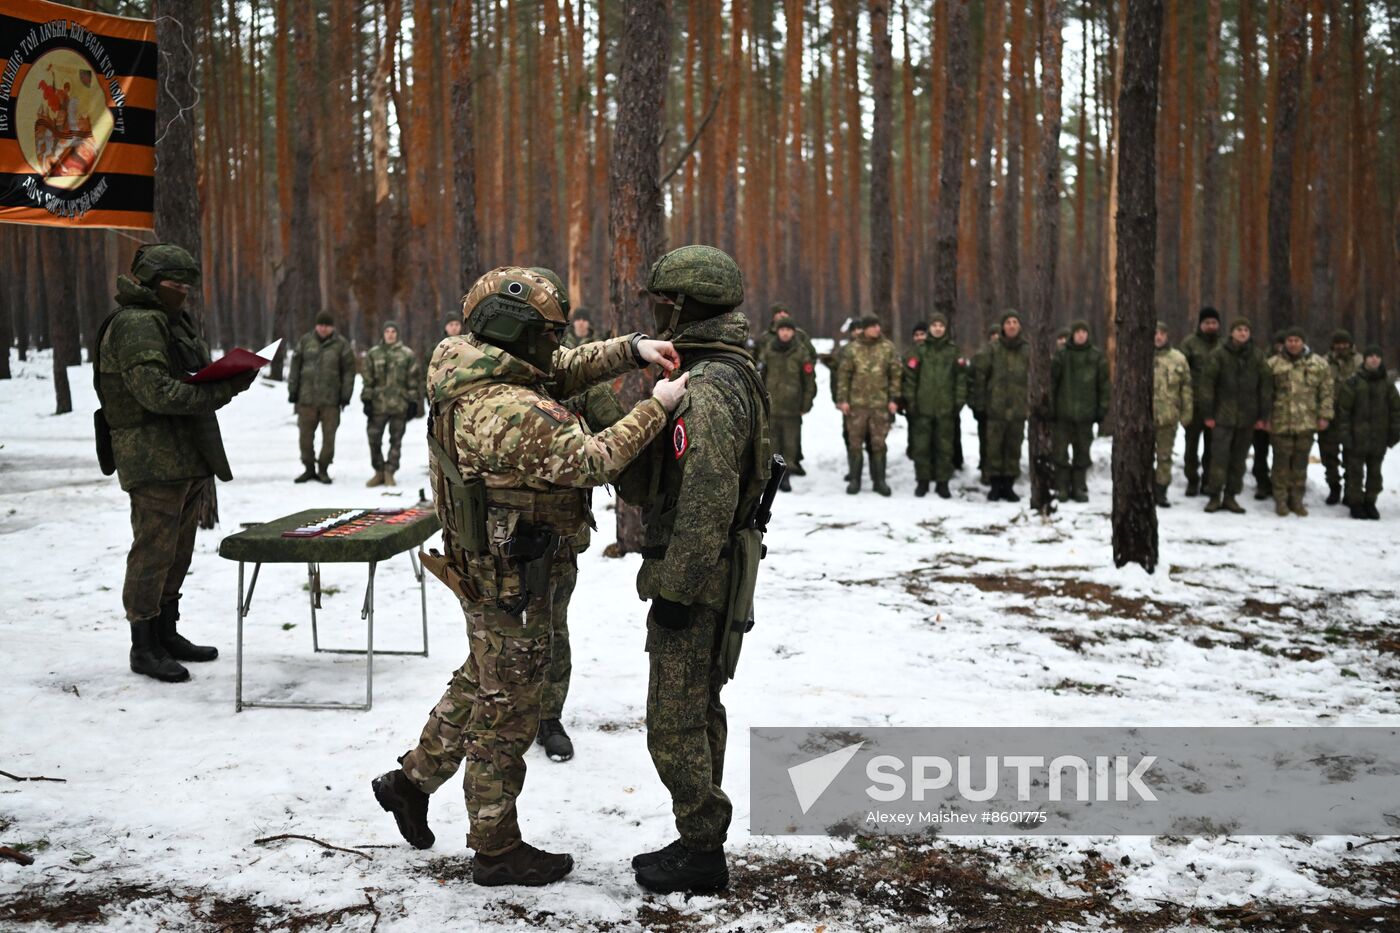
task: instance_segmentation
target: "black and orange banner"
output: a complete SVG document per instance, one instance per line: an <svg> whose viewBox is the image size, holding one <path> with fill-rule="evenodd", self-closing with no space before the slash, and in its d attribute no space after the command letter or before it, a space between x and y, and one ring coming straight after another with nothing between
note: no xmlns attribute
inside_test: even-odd
<svg viewBox="0 0 1400 933"><path fill-rule="evenodd" d="M149 229L153 228L157 60L154 22L85 11L42 0L0 0L0 221L68 227L105 227Z"/></svg>

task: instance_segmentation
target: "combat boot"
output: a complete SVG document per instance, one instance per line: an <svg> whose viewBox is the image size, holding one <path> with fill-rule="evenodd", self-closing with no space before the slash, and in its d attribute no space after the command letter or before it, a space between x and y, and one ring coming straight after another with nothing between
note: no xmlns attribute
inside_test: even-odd
<svg viewBox="0 0 1400 933"><path fill-rule="evenodd" d="M1301 494L1290 498L1289 506L1293 513L1300 517L1308 517L1309 513L1307 509L1303 503Z"/></svg>
<svg viewBox="0 0 1400 933"><path fill-rule="evenodd" d="M168 655L178 661L191 662L210 662L216 660L219 654L218 649L212 646L195 645L177 632L177 622L180 616L178 599L163 606L157 621L158 640Z"/></svg>
<svg viewBox="0 0 1400 933"><path fill-rule="evenodd" d="M676 839L660 849L642 853L634 856L631 862L632 867L635 871L647 866L657 864L664 858L682 849L684 845L680 839Z"/></svg>
<svg viewBox="0 0 1400 933"><path fill-rule="evenodd" d="M526 886L543 886L559 880L566 876L573 868L572 855L549 853L538 849L526 843L522 842L503 854L493 856L476 854L473 859L473 879L478 885L487 886L519 885Z"/></svg>
<svg viewBox="0 0 1400 933"><path fill-rule="evenodd" d="M1001 477L1002 487L1002 500L1014 503L1019 502L1021 497L1015 492L1014 485L1015 480L1014 477Z"/></svg>
<svg viewBox="0 0 1400 933"><path fill-rule="evenodd" d="M1222 507L1222 501L1221 496L1217 493L1212 493L1204 509L1205 513L1217 513Z"/></svg>
<svg viewBox="0 0 1400 933"><path fill-rule="evenodd" d="M872 454L870 472L874 491L884 497L889 497L892 492L885 479L886 460L883 455L878 456Z"/></svg>
<svg viewBox="0 0 1400 933"><path fill-rule="evenodd" d="M915 496L921 498L927 495L929 488L929 483L925 480L920 480L916 482Z"/></svg>
<svg viewBox="0 0 1400 933"><path fill-rule="evenodd" d="M1073 501L1080 503L1087 503L1089 499L1087 492L1087 484L1086 471L1082 469L1074 469L1073 474L1072 486L1073 486L1071 497Z"/></svg>
<svg viewBox="0 0 1400 933"><path fill-rule="evenodd" d="M435 837L428 825L427 818L429 795L425 793L399 768L372 779L372 789L375 797L382 809L393 815L400 834L415 849L426 849L433 846Z"/></svg>
<svg viewBox="0 0 1400 933"><path fill-rule="evenodd" d="M316 480L323 484L330 485L333 481L328 472L328 464L321 464L316 475Z"/></svg>
<svg viewBox="0 0 1400 933"><path fill-rule="evenodd" d="M1162 508L1170 508L1171 504L1167 498L1168 485L1157 484L1156 488L1154 500L1157 507Z"/></svg>
<svg viewBox="0 0 1400 933"><path fill-rule="evenodd" d="M1200 492L1200 484L1198 479L1194 478L1189 478L1185 492L1185 497L1196 497Z"/></svg>
<svg viewBox="0 0 1400 933"><path fill-rule="evenodd" d="M1340 503L1342 494L1340 484L1336 483L1329 483L1329 493L1325 501L1327 505L1332 506L1336 505Z"/></svg>
<svg viewBox="0 0 1400 933"><path fill-rule="evenodd" d="M726 889L729 879L726 859L722 847L701 853L682 846L655 861L636 870L635 877L638 884L653 893L666 894L681 891L692 893L710 893Z"/></svg>
<svg viewBox="0 0 1400 933"><path fill-rule="evenodd" d="M536 740L538 744L542 746L551 761L562 762L570 760L574 755L574 749L571 740L559 719L542 719L539 724Z"/></svg>
<svg viewBox="0 0 1400 933"><path fill-rule="evenodd" d="M1256 485L1256 489L1254 493L1254 499L1257 501L1262 501L1272 497L1273 491L1271 483L1260 482Z"/></svg>
<svg viewBox="0 0 1400 933"><path fill-rule="evenodd" d="M1228 511L1235 514L1244 514L1246 510L1238 503L1233 495L1228 495L1224 498L1223 507Z"/></svg>
<svg viewBox="0 0 1400 933"><path fill-rule="evenodd" d="M806 472L799 462L796 462L788 467L788 473L793 476L802 477L806 476Z"/></svg>
<svg viewBox="0 0 1400 933"><path fill-rule="evenodd" d="M380 486L384 484L384 474L382 470L376 470L374 474L366 484L366 488L372 488Z"/></svg>
<svg viewBox="0 0 1400 933"><path fill-rule="evenodd" d="M941 481L936 484L935 489L937 495L943 499L951 499L951 494L948 482L946 481Z"/></svg>
<svg viewBox="0 0 1400 933"><path fill-rule="evenodd" d="M383 485L386 487L396 487L395 472L386 468L384 472L384 476Z"/></svg>
<svg viewBox="0 0 1400 933"><path fill-rule="evenodd" d="M988 501L1000 501L1002 497L1002 486L1000 477L989 477L989 489L987 495Z"/></svg>
<svg viewBox="0 0 1400 933"><path fill-rule="evenodd" d="M304 462L304 472L294 479L294 482L300 484L316 479L316 470L314 462Z"/></svg>
<svg viewBox="0 0 1400 933"><path fill-rule="evenodd" d="M130 623L132 644L129 655L129 663L131 671L162 681L171 683L188 681L190 676L188 670L166 652L160 643L158 635L158 618Z"/></svg>
<svg viewBox="0 0 1400 933"><path fill-rule="evenodd" d="M1370 520L1380 520L1380 515L1376 506L1374 502L1365 504L1366 518Z"/></svg>
<svg viewBox="0 0 1400 933"><path fill-rule="evenodd" d="M788 475L785 473L780 481L779 486L780 491L787 492L792 492L792 487Z"/></svg>
<svg viewBox="0 0 1400 933"><path fill-rule="evenodd" d="M1349 514L1352 519L1363 520L1370 518L1367 508L1362 504L1353 504L1349 506Z"/></svg>
<svg viewBox="0 0 1400 933"><path fill-rule="evenodd" d="M864 465L862 454L858 453L852 455L848 454L848 483L846 489L847 494L858 494L861 488L861 482Z"/></svg>
<svg viewBox="0 0 1400 933"><path fill-rule="evenodd" d="M1284 517L1289 515L1289 505L1285 500L1280 498L1275 500L1275 510L1277 516Z"/></svg>

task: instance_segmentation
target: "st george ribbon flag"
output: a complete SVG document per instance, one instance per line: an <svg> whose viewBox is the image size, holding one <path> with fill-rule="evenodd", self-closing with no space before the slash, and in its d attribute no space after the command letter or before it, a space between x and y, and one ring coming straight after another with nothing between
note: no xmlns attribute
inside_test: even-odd
<svg viewBox="0 0 1400 933"><path fill-rule="evenodd" d="M155 22L95 13L41 0L0 0L0 221L66 227L102 227L148 229L153 228L157 67Z"/></svg>

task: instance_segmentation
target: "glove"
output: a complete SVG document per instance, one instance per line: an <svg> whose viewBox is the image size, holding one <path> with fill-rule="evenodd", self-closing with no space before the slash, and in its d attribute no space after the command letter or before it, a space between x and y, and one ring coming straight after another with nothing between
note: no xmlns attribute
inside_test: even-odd
<svg viewBox="0 0 1400 933"><path fill-rule="evenodd" d="M365 416L372 416L372 408L370 400L364 399L362 402L362 406Z"/></svg>
<svg viewBox="0 0 1400 933"><path fill-rule="evenodd" d="M660 597L656 597L652 603L651 616L658 626L669 631L682 631L690 624L689 607Z"/></svg>
<svg viewBox="0 0 1400 933"><path fill-rule="evenodd" d="M252 385L258 376L258 370L251 370L247 372L234 377L230 381L233 391L235 395L244 391Z"/></svg>

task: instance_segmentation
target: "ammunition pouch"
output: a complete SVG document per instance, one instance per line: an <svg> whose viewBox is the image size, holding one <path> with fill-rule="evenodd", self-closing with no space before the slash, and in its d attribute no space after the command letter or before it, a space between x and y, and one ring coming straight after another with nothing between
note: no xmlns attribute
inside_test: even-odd
<svg viewBox="0 0 1400 933"><path fill-rule="evenodd" d="M460 573L450 558L434 549L427 551L419 551L419 558L423 567L461 599L472 602L480 602L481 596L467 575Z"/></svg>
<svg viewBox="0 0 1400 933"><path fill-rule="evenodd" d="M94 410L94 427L97 459L103 475L111 476L117 469L112 441L111 429L103 409Z"/></svg>
<svg viewBox="0 0 1400 933"><path fill-rule="evenodd" d="M735 676L744 635L754 627L754 602L759 565L766 554L766 548L763 542L764 532L757 528L743 528L736 532L728 548L729 572L729 590L723 631L720 637L719 662L727 681Z"/></svg>

